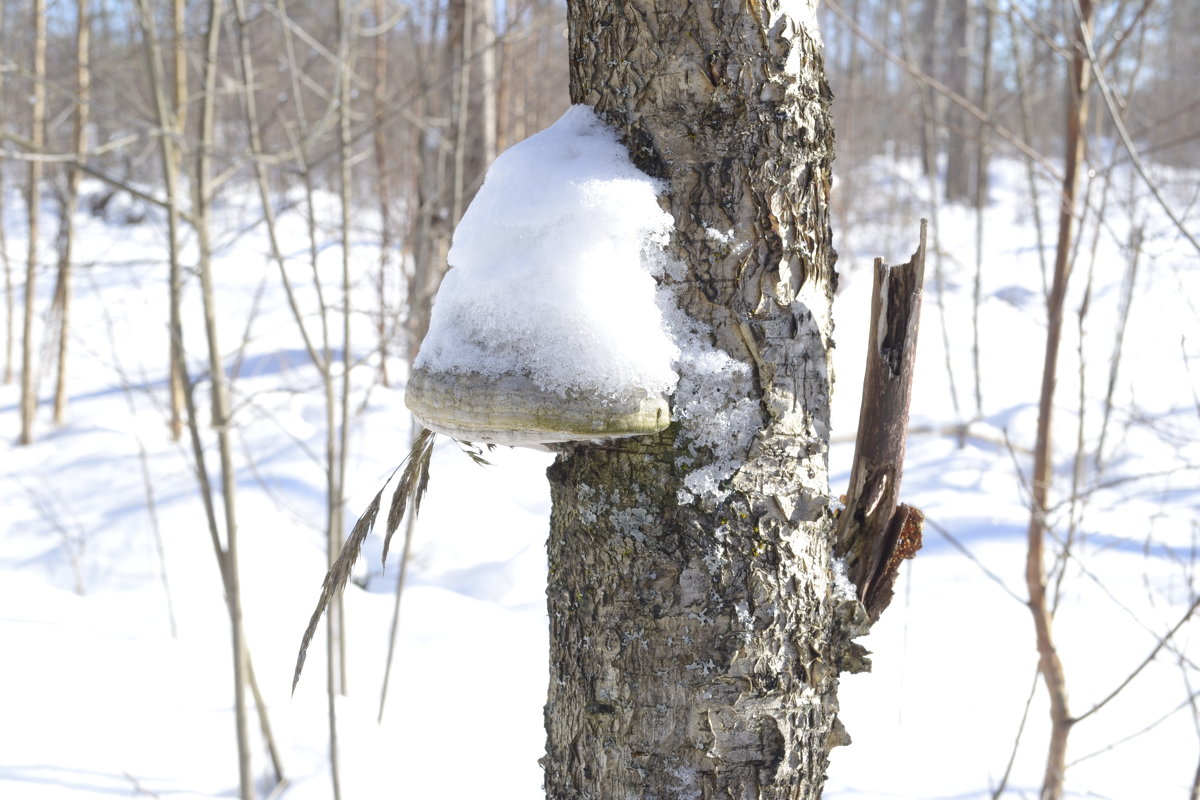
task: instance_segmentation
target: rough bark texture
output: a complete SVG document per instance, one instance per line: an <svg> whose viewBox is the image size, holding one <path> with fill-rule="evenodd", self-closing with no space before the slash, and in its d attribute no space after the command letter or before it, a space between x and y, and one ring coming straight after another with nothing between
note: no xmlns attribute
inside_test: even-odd
<svg viewBox="0 0 1200 800"><path fill-rule="evenodd" d="M827 470L830 310L834 275L827 201L834 144L816 29L784 12L778 3L575 0L569 4L572 101L591 105L622 134L637 165L665 181L664 200L677 223L674 253L688 270L677 289L685 312L711 330L711 343L747 367L751 380L710 379L728 408L749 396L759 408L759 427L751 439L719 445L738 467L717 492L700 493L688 503L678 500L687 474L719 456L707 448L689 462L690 422L685 418L660 434L597 445L565 446L550 474L553 501L548 596L551 630L551 668L547 723L546 796L555 800L658 798L819 798L831 747L847 740L837 718L836 679L862 610L833 580ZM787 8L810 12L802 2Z"/></svg>

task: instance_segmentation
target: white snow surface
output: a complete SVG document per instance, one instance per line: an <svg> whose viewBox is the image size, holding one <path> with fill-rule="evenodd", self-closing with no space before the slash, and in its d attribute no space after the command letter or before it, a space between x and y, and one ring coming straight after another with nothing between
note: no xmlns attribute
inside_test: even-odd
<svg viewBox="0 0 1200 800"><path fill-rule="evenodd" d="M656 298L656 253L662 250L674 222L655 200L662 185L634 167L615 133L605 126L588 106L571 107L554 125L503 152L490 167L485 181L457 227L448 259L451 266L437 294L429 330L415 365L436 373L473 372L489 376L526 374L542 389L564 394L570 391L612 398L670 393L678 379L672 365L679 351L665 331Z"/></svg>
<svg viewBox="0 0 1200 800"><path fill-rule="evenodd" d="M0 386L0 799L107 800L121 796L194 800L237 796L228 624L188 449L166 431L166 283L161 214L149 208L138 226L78 215L84 258L75 283L67 424L49 422L50 379L43 380L35 444L18 448L18 387ZM973 211L942 206L938 218L943 304L930 261L902 497L928 516L925 547L902 571L893 604L863 643L873 652L874 672L843 677L839 703L854 744L833 751L826 800L989 800L1004 773L1035 680L1036 654L1024 587L1025 478L1030 469L1045 326L1038 244L1022 165L995 159L986 221L980 315L982 410L961 441L953 425L976 416L972 394ZM1070 295L1055 422L1056 460L1051 524L1060 538L1074 517L1076 532L1054 623L1074 714L1085 714L1153 653L1154 657L1122 693L1070 734L1067 797L1129 800L1188 797L1200 755L1195 698L1200 639L1194 619L1155 651L1196 597L1199 529L1200 264L1131 173L1119 172L1103 226L1087 225ZM434 451L431 483L415 538L384 724L375 722L397 570L398 539L386 574L379 565L380 537L370 537L347 599L349 694L337 700L344 797L539 799L547 664L544 545L549 507L545 453L499 448L481 469L444 439ZM301 346L261 227L254 190L229 191L217 213L216 278L224 358L232 383L246 633L289 781L284 800L331 798L322 625L296 694L290 692L294 655L324 575L324 406L318 377ZM854 165L859 194L834 199L845 212L834 226L843 286L837 298L831 482L835 495L846 485L859 400L872 256L902 262L914 247L918 217L929 214L918 163L880 158ZM391 362L392 388L376 382L374 220L359 211L361 238L354 244L354 384L347 528L407 451L410 421L402 401L403 364ZM1075 505L1069 492L1079 425L1095 450L1127 256L1124 245L1134 224L1146 231L1106 443L1099 462L1087 453ZM1003 800L1037 797L1047 742L1047 701L1035 691ZM287 210L279 218L305 318L315 310L302 214ZM191 283L185 293L187 344L202 415L209 405L197 293ZM10 191L3 223L19 299L26 237L19 196ZM1161 169L1155 177L1195 231L1195 174ZM319 249L328 298L337 296L341 251L330 233ZM260 798L272 787L257 723L250 722ZM38 327L54 293L51 275L37 285ZM1056 212L1056 187L1046 180L1040 197L1045 220ZM1082 326L1077 318L1089 273L1094 281ZM322 220L337 220L332 198L322 195ZM42 252L52 253L54 224L46 224ZM216 465L212 431L204 429L210 468Z"/></svg>

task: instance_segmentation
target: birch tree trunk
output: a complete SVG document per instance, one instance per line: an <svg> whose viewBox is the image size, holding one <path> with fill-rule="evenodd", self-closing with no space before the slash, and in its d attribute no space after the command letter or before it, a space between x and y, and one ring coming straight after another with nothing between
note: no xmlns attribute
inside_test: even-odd
<svg viewBox="0 0 1200 800"><path fill-rule="evenodd" d="M636 164L666 182L664 201L677 222L672 254L687 268L677 287L682 309L713 346L733 359L731 367L706 375L682 367L673 423L662 435L565 448L549 471L553 502L549 548L550 683L547 707L546 797L554 800L637 798L819 798L831 748L848 740L836 717L838 672L856 660L848 637L858 632L859 607L835 586L831 556L832 523L827 474L830 308L835 279L828 204L833 137L821 51L810 0L745 4L726 0L686 6L677 0L571 0L568 8L572 101L591 105L621 133ZM700 430L722 416L750 421L711 438ZM702 471L720 480L708 490L686 478Z"/></svg>

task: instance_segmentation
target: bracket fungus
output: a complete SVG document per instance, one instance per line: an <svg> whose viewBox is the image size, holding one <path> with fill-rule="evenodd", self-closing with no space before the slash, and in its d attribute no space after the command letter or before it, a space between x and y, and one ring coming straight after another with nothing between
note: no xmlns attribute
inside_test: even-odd
<svg viewBox="0 0 1200 800"><path fill-rule="evenodd" d="M665 325L658 288L673 220L657 203L661 184L636 169L619 140L587 106L573 106L556 124L507 150L491 165L484 183L459 224L448 257L450 265L433 306L430 327L413 366L406 392L406 404L423 426L461 440L528 446L649 434L666 428L670 421L668 398L679 379L673 366L680 353Z"/></svg>

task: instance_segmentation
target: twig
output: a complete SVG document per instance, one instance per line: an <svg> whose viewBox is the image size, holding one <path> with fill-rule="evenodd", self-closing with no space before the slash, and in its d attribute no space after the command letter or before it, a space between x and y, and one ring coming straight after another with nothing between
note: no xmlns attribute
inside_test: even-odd
<svg viewBox="0 0 1200 800"><path fill-rule="evenodd" d="M416 515L410 515L407 521L405 535L396 582L394 606L389 635L389 642L380 697L377 722L382 722L390 681L399 629L399 623L402 597L404 592L411 553L411 548L416 526ZM418 435L421 428L414 418L412 424L414 437Z"/></svg>
<svg viewBox="0 0 1200 800"><path fill-rule="evenodd" d="M992 795L992 800L1000 800L1006 789L1008 781L1012 771L1023 734L1027 722L1033 699L1035 695L1039 679L1039 670L1035 667L1033 678L1017 731L1006 767L999 783Z"/></svg>
<svg viewBox="0 0 1200 800"><path fill-rule="evenodd" d="M1014 18L1014 3L1009 3L1005 13L1009 29L1009 39L1016 83L1017 101L1020 113L1021 129L1025 140L1032 141L1033 137L1030 121L1032 114L1029 100L1030 94L1027 89L1026 63L1021 54ZM1045 240L1037 178L1033 162L1027 159L1024 162L1026 179L1029 189L1030 207L1036 233L1038 254L1044 299L1049 296L1048 268L1045 255Z"/></svg>
<svg viewBox="0 0 1200 800"><path fill-rule="evenodd" d="M161 798L160 795L143 787L137 778L127 771L122 771L123 776L129 780L133 786L133 788L137 795L142 795L154 798Z"/></svg>
<svg viewBox="0 0 1200 800"><path fill-rule="evenodd" d="M991 570L946 528L927 516L924 523L932 528L978 567L988 578L994 582L1007 594L1023 606L1027 605L1027 600L1019 595L1007 585L1003 579Z"/></svg>
<svg viewBox="0 0 1200 800"><path fill-rule="evenodd" d="M1149 665L1170 640L1191 617L1200 606L1200 597L1196 597L1177 623L1163 636L1147 656L1112 692L1086 712L1074 718L1072 722L1077 723L1087 718L1097 712L1113 699L1130 684L1145 667Z"/></svg>
<svg viewBox="0 0 1200 800"><path fill-rule="evenodd" d="M1139 225L1133 228L1130 233L1128 259L1122 283L1118 316L1113 349L1109 364L1109 370L1101 425L1094 460L1097 467L1102 463L1105 442L1113 405L1113 399L1124 343L1136 283L1139 259L1141 253L1143 237L1143 228Z"/></svg>
<svg viewBox="0 0 1200 800"><path fill-rule="evenodd" d="M276 800L282 796L290 787L290 783L287 778L279 779L265 800Z"/></svg>
<svg viewBox="0 0 1200 800"><path fill-rule="evenodd" d="M908 438L918 435L931 435L952 437L961 442L971 441L1003 447L1012 452L1027 456L1032 454L1032 450L1027 447L1018 446L1003 436L999 437L973 429L974 425L981 420L973 420L962 423L954 423L942 425L930 424L910 425L908 429ZM855 442L854 438L848 434L830 438L830 444L845 444Z"/></svg>
<svg viewBox="0 0 1200 800"><path fill-rule="evenodd" d="M44 496L33 486L24 486L27 496L31 499L41 515L60 535L63 547L72 570L75 593L80 596L86 595L86 590L81 565L80 551L85 540L86 528L76 520L74 524L75 532L69 531L58 512L59 507L74 516L67 501L55 491L52 483L39 477L48 487L49 497ZM79 542L78 549L75 540Z"/></svg>
<svg viewBox="0 0 1200 800"><path fill-rule="evenodd" d="M1181 666L1185 686L1188 691L1188 698L1187 703L1191 708L1193 719L1193 724L1200 736L1200 708L1196 703L1197 692L1193 690L1186 665L1181 657ZM1188 800L1200 800L1200 764L1198 763Z"/></svg>
<svg viewBox="0 0 1200 800"><path fill-rule="evenodd" d="M151 526L160 570L160 576L164 591L170 629L172 638L177 638L177 625L172 594L167 571L164 545L157 510L157 504L149 461L149 454L139 428L135 434L137 444L148 518ZM109 346L113 359L112 364L119 378L131 419L136 417L137 408L132 381L118 358L119 349L115 340L113 319L106 303L100 302L99 307L104 322ZM89 269L85 274L93 292L98 295L100 291L94 275ZM150 393L152 403L155 397Z"/></svg>
<svg viewBox="0 0 1200 800"><path fill-rule="evenodd" d="M825 5L843 21L855 35L874 50L912 76L961 107L1028 158L1041 166L1047 174L1057 179L1061 177L1059 172L1050 161L1023 142L1013 133L990 117L969 100L948 87L905 59L897 56L885 46L874 39L843 9L837 0L825 0Z"/></svg>
<svg viewBox="0 0 1200 800"><path fill-rule="evenodd" d="M943 254L940 242L940 232L938 195L937 144L936 103L929 92L920 91L921 105L921 120L924 146L921 154L926 178L929 205L930 233L932 240L932 256L934 271L934 297L938 312L939 327L943 346L943 354L954 418L962 420L956 377L953 364L951 342L945 304L945 279L943 267ZM909 50L911 37L906 34L901 38L901 48L906 61L913 61ZM906 27L907 14L901 14L902 26Z"/></svg>
<svg viewBox="0 0 1200 800"><path fill-rule="evenodd" d="M1118 111L1110 88L1102 70L1099 59L1094 49L1091 35L1086 26L1081 23L1078 27L1080 38L1086 52L1089 66L1095 78L1107 111L1121 141L1138 173L1165 214L1184 238L1200 253L1200 241L1184 227L1182 222L1161 193L1156 183L1151 179L1138 151L1130 136ZM1072 6L1078 20L1083 20L1083 13L1078 0L1072 0Z"/></svg>
<svg viewBox="0 0 1200 800"><path fill-rule="evenodd" d="M1073 760L1068 766L1072 766L1102 755L1111 751L1123 744L1133 740L1149 732L1163 723L1182 710L1190 705L1195 707L1197 693L1189 691L1189 696L1173 708L1135 732L1121 738L1108 744L1104 747Z"/></svg>

